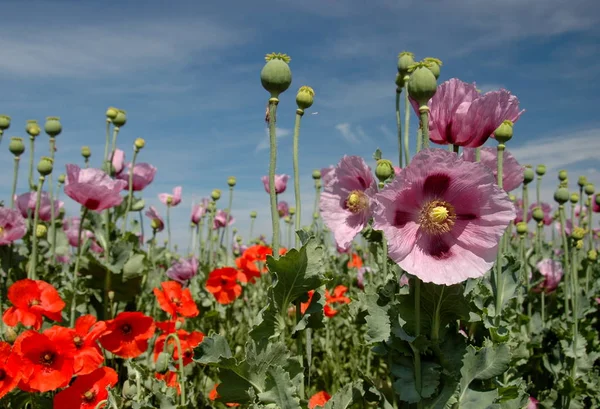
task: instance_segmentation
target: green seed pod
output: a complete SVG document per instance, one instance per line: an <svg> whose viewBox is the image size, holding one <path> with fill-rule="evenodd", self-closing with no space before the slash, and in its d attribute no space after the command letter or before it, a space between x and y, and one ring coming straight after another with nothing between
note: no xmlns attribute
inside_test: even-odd
<svg viewBox="0 0 600 409"><path fill-rule="evenodd" d="M404 87L405 83L404 78L400 73L396 73L395 83L397 87L398 92L401 92L398 90L400 90Z"/></svg>
<svg viewBox="0 0 600 409"><path fill-rule="evenodd" d="M533 219L537 222L540 222L544 220L544 215L545 217L543 210L539 207L535 207L533 210L532 215Z"/></svg>
<svg viewBox="0 0 600 409"><path fill-rule="evenodd" d="M136 138L134 142L134 147L136 150L140 150L144 148L145 146L145 140L142 138Z"/></svg>
<svg viewBox="0 0 600 409"><path fill-rule="evenodd" d="M59 135L60 134L62 130L62 126L60 122L60 118L56 117L47 117L46 120L44 128L46 133L47 134L51 137L55 137Z"/></svg>
<svg viewBox="0 0 600 409"><path fill-rule="evenodd" d="M89 146L83 146L81 149L81 154L84 158L88 159L87 158L91 157L91 148L90 150Z"/></svg>
<svg viewBox="0 0 600 409"><path fill-rule="evenodd" d="M517 199L515 195L511 194L509 194L509 199L510 201L515 202Z"/></svg>
<svg viewBox="0 0 600 409"><path fill-rule="evenodd" d="M595 188L593 184L589 183L585 185L584 190L586 194L586 195L590 196L594 194L595 192Z"/></svg>
<svg viewBox="0 0 600 409"><path fill-rule="evenodd" d="M560 181L565 181L567 180L568 174L566 170L560 170L558 174L558 177Z"/></svg>
<svg viewBox="0 0 600 409"><path fill-rule="evenodd" d="M312 174L312 178L315 180L317 180L321 179L321 174L320 170L313 170Z"/></svg>
<svg viewBox="0 0 600 409"><path fill-rule="evenodd" d="M428 67L428 63L418 63L412 66L414 70L407 85L407 90L409 94L414 100L418 102L419 107L427 106L428 101L434 96L437 90L437 81L435 77Z"/></svg>
<svg viewBox="0 0 600 409"><path fill-rule="evenodd" d="M64 184L66 179L66 175L64 174L60 174L58 177L58 181L60 184Z"/></svg>
<svg viewBox="0 0 600 409"><path fill-rule="evenodd" d="M578 184L580 187L584 187L587 183L587 179L586 176L579 176L578 180Z"/></svg>
<svg viewBox="0 0 600 409"><path fill-rule="evenodd" d="M528 184L534 180L535 178L535 174L532 168L528 166L528 167L525 168L524 173L524 184Z"/></svg>
<svg viewBox="0 0 600 409"><path fill-rule="evenodd" d="M241 236L237 236L236 239L236 243L241 244L243 242L243 238Z"/></svg>
<svg viewBox="0 0 600 409"><path fill-rule="evenodd" d="M47 176L48 175L52 172L53 168L53 161L51 158L47 157L42 157L39 162L37 168L38 172L43 176Z"/></svg>
<svg viewBox="0 0 600 409"><path fill-rule="evenodd" d="M33 137L37 137L41 132L41 130L37 120L27 120L25 129L28 134Z"/></svg>
<svg viewBox="0 0 600 409"><path fill-rule="evenodd" d="M284 222L290 224L292 219L291 218L289 215L284 217Z"/></svg>
<svg viewBox="0 0 600 409"><path fill-rule="evenodd" d="M536 172L538 176L543 176L546 172L546 166L542 164L541 164L536 167Z"/></svg>
<svg viewBox="0 0 600 409"><path fill-rule="evenodd" d="M378 160L375 172L376 176L379 180L379 181L383 182L393 176L395 173L392 162L388 160L384 159Z"/></svg>
<svg viewBox="0 0 600 409"><path fill-rule="evenodd" d="M434 75L437 81L440 75L440 68L442 65L442 61L436 58L430 57L426 57L423 61L431 64L428 67Z"/></svg>
<svg viewBox="0 0 600 409"><path fill-rule="evenodd" d="M264 89L270 93L272 98L278 98L279 95L288 89L292 81L292 74L288 64L291 60L291 58L285 54L277 53L272 53L265 56L266 64L262 69L260 75L262 85Z"/></svg>
<svg viewBox="0 0 600 409"><path fill-rule="evenodd" d="M592 249L593 250L589 250L587 254L587 257L589 261L597 261L598 255L597 251Z"/></svg>
<svg viewBox="0 0 600 409"><path fill-rule="evenodd" d="M252 219L256 219L257 215L257 212L256 211L252 211L250 212L250 216Z"/></svg>
<svg viewBox="0 0 600 409"><path fill-rule="evenodd" d="M316 212L314 213L313 214L313 219L317 220L319 218L319 214L320 213Z"/></svg>
<svg viewBox="0 0 600 409"><path fill-rule="evenodd" d="M138 199L133 202L131 207L131 211L136 212L143 210L145 206L145 201L142 199Z"/></svg>
<svg viewBox="0 0 600 409"><path fill-rule="evenodd" d="M554 200L561 205L569 201L570 194L568 190L565 188L561 187L556 190L554 194Z"/></svg>
<svg viewBox="0 0 600 409"><path fill-rule="evenodd" d="M410 67L415 64L414 55L412 52L404 51L399 53L397 67L399 73L403 78L410 74Z"/></svg>
<svg viewBox="0 0 600 409"><path fill-rule="evenodd" d="M236 184L236 178L232 176L227 179L227 182L230 187L234 187Z"/></svg>
<svg viewBox="0 0 600 409"><path fill-rule="evenodd" d="M168 354L164 352L160 352L157 359L155 363L155 371L159 373L160 374L165 374L168 370L170 357L169 354Z"/></svg>
<svg viewBox="0 0 600 409"><path fill-rule="evenodd" d="M495 139L501 144L504 144L512 138L513 134L513 122L509 120L505 120L494 132Z"/></svg>
<svg viewBox="0 0 600 409"><path fill-rule="evenodd" d="M46 236L47 232L47 228L46 226L42 224L38 224L36 227L36 237L39 238L43 238Z"/></svg>
<svg viewBox="0 0 600 409"><path fill-rule="evenodd" d="M18 137L12 137L9 144L9 150L14 156L19 157L25 150L25 146L23 142L23 139Z"/></svg>
<svg viewBox="0 0 600 409"><path fill-rule="evenodd" d="M153 230L158 230L160 228L161 224L160 220L156 219L152 219L151 222L151 226Z"/></svg>
<svg viewBox="0 0 600 409"><path fill-rule="evenodd" d="M304 110L309 108L313 105L314 99L315 94L313 88L306 86L301 86L296 96L296 101L298 108Z"/></svg>
<svg viewBox="0 0 600 409"><path fill-rule="evenodd" d="M214 201L218 201L220 199L221 195L221 190L219 189L214 189L211 193L211 197Z"/></svg>
<svg viewBox="0 0 600 409"><path fill-rule="evenodd" d="M523 235L527 233L528 232L528 228L527 223L523 222L519 222L518 224L517 222L516 229L518 234Z"/></svg>
<svg viewBox="0 0 600 409"><path fill-rule="evenodd" d="M289 210L288 209L290 215L294 215L296 212L296 208L294 207L290 207Z"/></svg>
<svg viewBox="0 0 600 409"><path fill-rule="evenodd" d="M115 126L120 128L121 127L125 125L127 121L126 111L122 110L119 109L116 116L112 121Z"/></svg>
<svg viewBox="0 0 600 409"><path fill-rule="evenodd" d="M119 110L118 109L113 107L109 107L106 112L106 117L111 120L114 120L117 116Z"/></svg>
<svg viewBox="0 0 600 409"><path fill-rule="evenodd" d="M580 197L578 193L572 193L570 196L570 202L575 205L576 204L580 203L579 202Z"/></svg>
<svg viewBox="0 0 600 409"><path fill-rule="evenodd" d="M11 121L11 117L6 115L0 115L0 134L2 134L2 132L10 127Z"/></svg>
<svg viewBox="0 0 600 409"><path fill-rule="evenodd" d="M137 387L135 383L131 382L128 380L126 380L123 385L123 390L122 388L123 396L123 397L129 399L133 399L136 395L137 391Z"/></svg>
<svg viewBox="0 0 600 409"><path fill-rule="evenodd" d="M175 323L175 328L176 330L180 330L181 329L183 324L182 323L181 321L177 320ZM172 354L172 351L171 352Z"/></svg>
<svg viewBox="0 0 600 409"><path fill-rule="evenodd" d="M17 339L18 335L14 329L12 328L14 327L6 327L6 329L4 332L4 338L7 342L12 344Z"/></svg>
<svg viewBox="0 0 600 409"><path fill-rule="evenodd" d="M581 240L584 238L585 234L585 229L584 229L580 227L575 227L572 231L571 237L575 240Z"/></svg>

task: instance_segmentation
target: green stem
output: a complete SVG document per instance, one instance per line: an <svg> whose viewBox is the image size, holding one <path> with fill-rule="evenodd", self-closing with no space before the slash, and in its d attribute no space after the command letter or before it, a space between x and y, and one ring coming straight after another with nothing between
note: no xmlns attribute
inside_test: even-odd
<svg viewBox="0 0 600 409"><path fill-rule="evenodd" d="M38 259L37 254L38 247L37 232L37 226L39 218L39 210L40 206L42 189L45 178L42 174L39 178L37 187L36 202L34 213L34 219L32 229L32 250L28 278L33 280L37 280L37 271L36 273Z"/></svg>
<svg viewBox="0 0 600 409"><path fill-rule="evenodd" d="M417 153L421 151L423 148L423 139L422 130L420 126L419 127L417 130L416 141L416 151Z"/></svg>
<svg viewBox="0 0 600 409"><path fill-rule="evenodd" d="M580 193L579 200L580 211L578 219L578 226L582 227L582 222L584 209L583 204L583 188L581 185L580 189Z"/></svg>
<svg viewBox="0 0 600 409"><path fill-rule="evenodd" d="M528 213L529 202L528 195L528 185L524 183L523 186L523 194L522 192L523 198L522 197L523 203L523 210L522 221L526 223L527 223ZM502 187L502 184L498 186Z"/></svg>
<svg viewBox="0 0 600 409"><path fill-rule="evenodd" d="M269 99L269 108L270 112L269 125L270 147L269 185L270 189L269 190L271 210L272 226L272 243L273 257L277 260L279 257L279 239L280 235L279 224L279 216L277 206L277 197L275 183L275 177L277 153L276 126L276 114L277 106L279 101L278 98L273 97Z"/></svg>
<svg viewBox="0 0 600 409"><path fill-rule="evenodd" d="M209 247L207 247L208 262L209 270L212 270L213 262L212 238L213 230L213 225L214 221L215 211L211 209L209 214L209 218L207 228L207 239L205 245ZM216 202L213 207L216 207Z"/></svg>
<svg viewBox="0 0 600 409"><path fill-rule="evenodd" d="M402 90L402 87L397 87L396 90L395 106L396 112L397 136L398 134L399 157L399 167L402 168L403 166L403 158L402 135L401 121L400 104L400 98Z"/></svg>
<svg viewBox="0 0 600 409"><path fill-rule="evenodd" d="M171 232L170 213L171 205L169 204L167 204L166 221L167 225L168 239L168 245L169 253L171 250Z"/></svg>
<svg viewBox="0 0 600 409"><path fill-rule="evenodd" d="M304 368L303 347L302 339L301 334L296 334L296 343L298 360L302 368ZM302 318L301 307L301 303L298 299L295 303L296 311L296 325L300 322ZM299 395L300 399L304 399L305 394L304 387L304 382L301 382L299 386L300 386L299 391Z"/></svg>
<svg viewBox="0 0 600 409"><path fill-rule="evenodd" d="M103 158L103 162L106 163L108 160L108 152L110 140L110 129L111 121L108 117L106 120L106 137L104 154Z"/></svg>
<svg viewBox="0 0 600 409"><path fill-rule="evenodd" d="M139 151L138 147L134 148L134 152L132 160L129 171L129 175L128 182L129 183L128 190L127 204L124 222L123 229L123 235L127 230L127 224L129 213L131 210L133 195L133 182L134 170L135 162Z"/></svg>
<svg viewBox="0 0 600 409"><path fill-rule="evenodd" d="M180 406L185 406L186 401L185 396L185 375L183 361L183 352L179 338L177 333L170 333L165 340L163 348L163 352L166 353L166 349L170 338L174 338L178 352L179 376L180 377L179 382L181 390L180 401Z"/></svg>
<svg viewBox="0 0 600 409"><path fill-rule="evenodd" d="M578 310L579 286L577 263L575 262L577 254L577 249L574 244L572 247L570 270L572 293L573 324L573 356L577 358L578 333L578 321L579 317ZM577 364L577 359L578 358L573 359L572 376L573 380L576 380Z"/></svg>
<svg viewBox="0 0 600 409"><path fill-rule="evenodd" d="M502 265L502 244L499 247L495 268L496 277L496 325L499 325L503 300L503 288ZM503 186L503 156L505 148L505 144L499 143L497 149L497 184L502 190ZM500 241L504 244L504 235Z"/></svg>
<svg viewBox="0 0 600 409"><path fill-rule="evenodd" d="M542 177L538 175L536 181L536 202L538 207L542 206L541 205L540 198L540 194Z"/></svg>
<svg viewBox="0 0 600 409"><path fill-rule="evenodd" d="M299 160L299 136L301 119L304 113L303 109L297 109L296 114L294 131L293 142L293 163L294 179L295 201L296 212L295 215L295 230L298 231L301 226L301 212L300 189ZM298 235L295 235L295 247L300 249L300 240ZM291 241L289 245L291 246Z"/></svg>
<svg viewBox="0 0 600 409"><path fill-rule="evenodd" d="M228 210L227 210L225 231L226 239L225 251L226 255L226 265L228 266L230 265L232 249L232 240L230 234L230 219L232 210L233 192L234 189L233 186L230 186L229 193L229 197Z"/></svg>
<svg viewBox="0 0 600 409"><path fill-rule="evenodd" d="M405 111L404 134L404 146L405 162L407 167L410 161L409 140L409 134L410 126L409 128L410 118L410 105L408 93L407 89L407 85L410 78L408 75L403 78L405 86Z"/></svg>
<svg viewBox="0 0 600 409"><path fill-rule="evenodd" d="M429 121L429 109L426 105L419 108L420 118L421 125L419 129L421 130L421 137L420 139L429 141L429 129L428 125ZM419 152L421 147L418 144L417 151L418 152Z"/></svg>
<svg viewBox="0 0 600 409"><path fill-rule="evenodd" d="M12 187L11 202L11 208L14 208L15 197L17 185L18 178L18 174L20 158L19 156L15 156L14 159L13 183Z"/></svg>
<svg viewBox="0 0 600 409"><path fill-rule="evenodd" d="M431 329L431 339L434 344L439 343L439 338L441 318L441 307L443 302L443 298L445 286L441 286L439 301L436 305L433 321Z"/></svg>
<svg viewBox="0 0 600 409"><path fill-rule="evenodd" d="M481 153L481 149L482 148L479 147L475 148L475 160L476 162L480 162Z"/></svg>
<svg viewBox="0 0 600 409"><path fill-rule="evenodd" d="M108 161L108 165L107 169L110 176L113 176L112 164L114 157L114 156L116 149L116 142L117 138L120 128L116 126L114 126L113 130L112 145L111 149L110 160Z"/></svg>
<svg viewBox="0 0 600 409"><path fill-rule="evenodd" d="M105 320L111 319L110 315L111 307L111 301L109 298L109 293L111 289L112 283L112 271L106 267L106 273L104 283L104 310ZM110 245L111 241L110 234L110 224L111 222L110 211L108 208L104 213L105 222L106 246L104 253L106 263L110 262Z"/></svg>
<svg viewBox="0 0 600 409"><path fill-rule="evenodd" d="M458 155L459 153L460 146L458 145L452 145L452 151Z"/></svg>
<svg viewBox="0 0 600 409"><path fill-rule="evenodd" d="M34 147L35 137L31 136L29 137L30 141L29 162L29 174L28 178L30 189L31 190L35 189L34 188L33 174L34 164Z"/></svg>
<svg viewBox="0 0 600 409"><path fill-rule="evenodd" d="M77 254L73 277L73 291L71 307L70 314L70 323L72 327L75 325L76 299L77 291L77 285L81 255L83 246L83 239L82 237L84 220L87 215L88 209L82 205L81 210L81 214L80 223L78 229L78 245Z"/></svg>
<svg viewBox="0 0 600 409"><path fill-rule="evenodd" d="M251 217L250 229L249 234L248 241L250 242L252 240L253 236L253 232L255 220L255 218Z"/></svg>
<svg viewBox="0 0 600 409"><path fill-rule="evenodd" d="M569 271L568 267L569 265L569 253L568 242L565 230L566 218L565 212L564 205L560 204L559 207L559 214L561 229L561 236L564 255L564 261L565 271ZM566 289L565 293L564 302L565 313L568 317L569 313L569 303L568 301L570 297L570 287L569 280L565 280L565 285Z"/></svg>
<svg viewBox="0 0 600 409"><path fill-rule="evenodd" d="M421 280L415 276L415 326L416 324L415 333L415 337L418 338L421 334L421 322L420 317L421 309L420 311L421 303L420 304L421 296ZM415 372L415 381L417 393L420 395L422 390L421 363L421 357L419 349L413 347L414 358ZM421 407L421 400L419 400L418 404L417 402L418 407Z"/></svg>
<svg viewBox="0 0 600 409"><path fill-rule="evenodd" d="M48 176L48 186L49 190L48 194L50 199L51 221L51 229L50 233L53 238L51 245L51 261L53 264L56 260L56 236L55 215L55 202L54 198L52 174L51 172ZM50 136L50 157L54 163L55 151L55 138Z"/></svg>

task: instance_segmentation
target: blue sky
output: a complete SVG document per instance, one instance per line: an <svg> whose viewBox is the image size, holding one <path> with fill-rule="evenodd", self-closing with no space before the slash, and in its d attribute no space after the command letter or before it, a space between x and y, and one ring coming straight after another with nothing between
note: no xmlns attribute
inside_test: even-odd
<svg viewBox="0 0 600 409"><path fill-rule="evenodd" d="M444 1L340 0L270 1L256 0L251 2L135 1L108 2L74 1L2 1L2 42L0 64L0 113L11 115L12 124L0 145L0 197L9 199L13 160L7 149L10 136L26 137L25 120L60 116L64 131L57 139L57 169L63 173L65 163L82 163L80 147L87 144L92 150L92 163L98 167L104 147L105 109L112 105L127 110L128 122L120 134L118 144L130 157L134 138L145 137L147 145L138 159L159 167L155 181L143 194L148 204L158 205L157 194L182 184L184 200L173 216L174 237L181 246L187 243L188 219L192 201L208 195L213 188L227 189L226 178L236 176L238 180L232 213L242 234L247 236L250 210L258 210L257 231L270 231L268 199L259 178L269 170L264 110L268 97L258 78L267 52L285 52L292 57L293 86L281 96L278 113L279 141L278 173L292 174L291 151L296 89L310 84L316 91L315 104L302 121L301 148L303 219L309 223L314 197L311 170L337 163L344 154L361 155L370 161L374 149L381 148L386 158L397 160L394 103L397 53L409 49L420 59L431 55L444 61L439 83L453 77L475 83L484 91L505 87L518 96L526 112L515 126L515 136L508 146L522 164L545 163L550 169L542 194L549 198L555 187L556 170L569 169L573 186L577 175L584 174L600 188L600 172L597 159L600 149L599 88L600 58L600 3L594 0L565 1L553 0L478 0ZM27 151L24 157L18 192L26 190ZM36 156L47 153L47 135L38 136ZM293 203L293 189L288 189L282 198ZM77 213L77 206L71 203L67 208L71 214Z"/></svg>

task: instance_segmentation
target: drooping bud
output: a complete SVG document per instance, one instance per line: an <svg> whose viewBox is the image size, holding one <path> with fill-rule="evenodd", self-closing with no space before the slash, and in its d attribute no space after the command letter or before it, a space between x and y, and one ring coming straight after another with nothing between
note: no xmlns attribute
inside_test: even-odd
<svg viewBox="0 0 600 409"><path fill-rule="evenodd" d="M396 73L395 83L397 87L398 92L401 92L398 90L400 90L404 87L405 83L404 78L401 73Z"/></svg>
<svg viewBox="0 0 600 409"><path fill-rule="evenodd" d="M12 137L9 144L9 150L14 156L19 157L25 150L25 146L23 142L23 139L18 137Z"/></svg>
<svg viewBox="0 0 600 409"><path fill-rule="evenodd" d="M568 175L567 171L565 170L560 170L558 174L558 177L560 181L565 181L567 179Z"/></svg>
<svg viewBox="0 0 600 409"><path fill-rule="evenodd" d="M91 157L91 148L90 150L89 146L83 146L81 149L81 153L83 157L87 159L87 158Z"/></svg>
<svg viewBox="0 0 600 409"><path fill-rule="evenodd" d="M313 170L312 174L312 178L315 180L317 180L321 179L321 174L320 170Z"/></svg>
<svg viewBox="0 0 600 409"><path fill-rule="evenodd" d="M392 177L395 173L392 162L388 160L384 159L378 159L377 164L375 172L376 176L379 180L379 181L383 182Z"/></svg>
<svg viewBox="0 0 600 409"><path fill-rule="evenodd" d="M407 90L411 98L418 102L419 107L426 107L428 102L435 94L437 90L437 81L435 77L428 67L428 63L421 62L412 66L413 70L409 81L407 85Z"/></svg>
<svg viewBox="0 0 600 409"><path fill-rule="evenodd" d="M397 66L399 74L404 78L406 76L410 74L409 70L411 66L415 64L414 55L412 52L404 51L399 53Z"/></svg>
<svg viewBox="0 0 600 409"><path fill-rule="evenodd" d="M111 120L113 120L117 117L118 111L118 109L113 107L109 107L106 112L106 117Z"/></svg>
<svg viewBox="0 0 600 409"><path fill-rule="evenodd" d="M145 206L145 202L142 198L136 200L132 203L131 210L131 211L135 211L134 212L143 210Z"/></svg>
<svg viewBox="0 0 600 409"><path fill-rule="evenodd" d="M136 395L137 391L137 387L135 383L131 382L128 380L126 380L123 385L122 394L123 392L123 397L124 397L128 399L133 399Z"/></svg>
<svg viewBox="0 0 600 409"><path fill-rule="evenodd" d="M46 134L47 134L51 137L55 137L59 135L60 134L62 130L62 126L59 117L47 117L46 120L44 127Z"/></svg>
<svg viewBox="0 0 600 409"><path fill-rule="evenodd" d="M532 170L531 166L526 166L524 172L524 181L523 181L525 185L529 184L531 182L535 179L535 175L533 169Z"/></svg>
<svg viewBox="0 0 600 409"><path fill-rule="evenodd" d="M228 186L233 187L236 185L236 178L232 176L227 179Z"/></svg>
<svg viewBox="0 0 600 409"><path fill-rule="evenodd" d="M313 88L306 86L301 86L296 96L296 101L298 108L304 110L309 108L313 105L314 99L315 94Z"/></svg>
<svg viewBox="0 0 600 409"><path fill-rule="evenodd" d="M127 121L126 111L119 109L116 116L112 120L113 124L117 127L121 127L125 125Z"/></svg>
<svg viewBox="0 0 600 409"><path fill-rule="evenodd" d="M265 55L266 64L262 69L260 75L261 81L263 88L269 92L272 98L278 98L279 95L288 89L292 81L292 74L288 64L291 60L291 58L285 54L279 53L273 53Z"/></svg>
<svg viewBox="0 0 600 409"><path fill-rule="evenodd" d="M523 222L519 222L516 226L517 233L520 235L524 235L527 233L528 229L527 223Z"/></svg>
<svg viewBox="0 0 600 409"><path fill-rule="evenodd" d="M561 205L569 201L570 194L567 188L561 187L556 190L554 194L554 200Z"/></svg>
<svg viewBox="0 0 600 409"><path fill-rule="evenodd" d="M144 148L145 146L145 140L142 138L136 138L134 142L134 149L138 150L138 151Z"/></svg>
<svg viewBox="0 0 600 409"><path fill-rule="evenodd" d="M214 201L218 201L220 199L221 195L221 190L219 189L214 189L211 193L211 197L213 200Z"/></svg>
<svg viewBox="0 0 600 409"><path fill-rule="evenodd" d="M504 144L512 138L513 134L513 122L509 120L504 120L502 123L494 132L495 139L499 142L498 143Z"/></svg>
<svg viewBox="0 0 600 409"><path fill-rule="evenodd" d="M440 75L440 68L442 65L442 61L436 58L430 57L426 57L423 61L428 63L430 64L428 67L434 75L437 81Z"/></svg>
<svg viewBox="0 0 600 409"><path fill-rule="evenodd" d="M155 371L159 373L160 374L164 374L168 371L170 356L165 352L160 352L157 359L155 363Z"/></svg>
<svg viewBox="0 0 600 409"><path fill-rule="evenodd" d="M572 193L570 196L570 202L575 205L575 204L579 203L579 200L580 198L578 193Z"/></svg>
<svg viewBox="0 0 600 409"><path fill-rule="evenodd" d="M43 176L47 176L48 175L52 172L53 168L53 161L51 158L47 157L42 157L39 162L37 168L38 172Z"/></svg>
<svg viewBox="0 0 600 409"><path fill-rule="evenodd" d="M541 164L536 167L536 172L538 176L543 176L546 172L546 166L542 164Z"/></svg>
<svg viewBox="0 0 600 409"><path fill-rule="evenodd" d="M586 183L584 190L586 194L586 195L590 196L594 194L595 192L595 188L593 184L589 183L587 185Z"/></svg>

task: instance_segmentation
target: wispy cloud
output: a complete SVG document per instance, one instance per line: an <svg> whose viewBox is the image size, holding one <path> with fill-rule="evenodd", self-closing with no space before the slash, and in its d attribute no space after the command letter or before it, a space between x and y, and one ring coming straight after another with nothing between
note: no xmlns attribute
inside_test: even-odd
<svg viewBox="0 0 600 409"><path fill-rule="evenodd" d="M270 142L269 130L267 127L265 130L265 135L260 141L255 148L255 152L260 152L265 150L269 148ZM291 130L283 128L276 128L276 135L277 139L283 138L288 136L291 134Z"/></svg>

